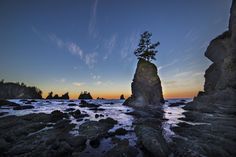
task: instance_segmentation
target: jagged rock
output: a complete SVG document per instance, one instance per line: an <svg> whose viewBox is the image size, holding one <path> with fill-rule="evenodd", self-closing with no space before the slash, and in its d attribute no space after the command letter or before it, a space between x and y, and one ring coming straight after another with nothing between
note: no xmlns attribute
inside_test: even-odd
<svg viewBox="0 0 236 157"><path fill-rule="evenodd" d="M120 96L121 101L122 100L126 99L125 98L123 94Z"/></svg>
<svg viewBox="0 0 236 157"><path fill-rule="evenodd" d="M62 99L69 99L69 93L68 92L64 94L59 98Z"/></svg>
<svg viewBox="0 0 236 157"><path fill-rule="evenodd" d="M157 69L155 65L143 59L139 59L133 81L131 86L132 90L132 94L130 98L127 99L124 103L124 105L128 105L136 107L143 107L149 105L158 105L162 102L164 102L162 91L161 82L157 74Z"/></svg>
<svg viewBox="0 0 236 157"><path fill-rule="evenodd" d="M78 98L79 99L93 99L90 93L91 92L83 91L85 92L81 92Z"/></svg>
<svg viewBox="0 0 236 157"><path fill-rule="evenodd" d="M221 157L226 156L236 156L235 146L236 148L236 125L235 121L236 117L236 104L235 106L236 98L236 1L233 0L231 11L229 26L229 30L211 41L204 55L213 62L205 73L205 77L204 92L199 92L198 96L194 98L193 102L188 103L184 108L184 109L189 111L184 113L185 117L180 120L192 122L190 124L194 122L200 123L202 125L190 125L182 123L178 125L182 126L174 128L172 129L179 135L183 137L179 138L176 135L174 149L177 148L174 155L181 156L205 156L217 156Z"/></svg>

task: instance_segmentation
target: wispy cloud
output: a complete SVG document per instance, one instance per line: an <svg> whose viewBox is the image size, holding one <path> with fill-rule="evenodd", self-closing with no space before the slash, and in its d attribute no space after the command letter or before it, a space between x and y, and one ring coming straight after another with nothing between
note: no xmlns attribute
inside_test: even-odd
<svg viewBox="0 0 236 157"><path fill-rule="evenodd" d="M83 55L83 52L79 46L75 43L73 42L69 42L71 43L67 43L67 47L68 49L73 55L77 55L81 57L82 59Z"/></svg>
<svg viewBox="0 0 236 157"><path fill-rule="evenodd" d="M177 59L173 60L173 61L169 63L158 67L158 71L168 67L172 66L180 61L178 60L180 59Z"/></svg>
<svg viewBox="0 0 236 157"><path fill-rule="evenodd" d="M117 41L117 35L115 34L113 34L109 40L105 40L104 45L105 49L107 50L106 53L103 58L104 60L108 59L109 56L112 52L113 51Z"/></svg>
<svg viewBox="0 0 236 157"><path fill-rule="evenodd" d="M54 34L50 34L49 36L48 34L49 39L56 44L58 48L62 48L65 49L73 55L79 56L85 63L89 68L93 68L95 63L96 63L97 52L96 54L96 52L90 53L84 53L84 52L77 43L70 41L71 42L67 42L58 37Z"/></svg>
<svg viewBox="0 0 236 157"><path fill-rule="evenodd" d="M85 62L87 66L88 64L89 68L94 68L94 64L97 62L96 57L97 57L97 53L95 52L87 54L85 56Z"/></svg>
<svg viewBox="0 0 236 157"><path fill-rule="evenodd" d="M56 34L49 34L48 37L49 35L49 39L55 43L56 43L56 45L60 48L64 48L62 47L66 46L66 43L55 35Z"/></svg>
<svg viewBox="0 0 236 157"><path fill-rule="evenodd" d="M192 75L192 71L183 71L185 72L181 72L174 75L174 77L184 77L187 76L185 77Z"/></svg>
<svg viewBox="0 0 236 157"><path fill-rule="evenodd" d="M95 75L97 74L90 73L90 75L91 75L93 80L98 80L102 77L99 75Z"/></svg>
<svg viewBox="0 0 236 157"><path fill-rule="evenodd" d="M102 81L98 81L94 84L99 85L103 84L102 83Z"/></svg>
<svg viewBox="0 0 236 157"><path fill-rule="evenodd" d="M197 31L195 31L197 30L193 28L189 30L189 32L188 30L184 36L185 39L193 42L193 41L197 40L199 36Z"/></svg>
<svg viewBox="0 0 236 157"><path fill-rule="evenodd" d="M72 84L75 86L80 87L84 85L86 83L82 82L73 82Z"/></svg>
<svg viewBox="0 0 236 157"><path fill-rule="evenodd" d="M123 45L121 49L120 54L122 59L127 59L127 61L131 61L132 57L127 57L132 54L133 56L133 53L138 44L139 34L141 33L137 32L133 32L129 37L124 40Z"/></svg>
<svg viewBox="0 0 236 157"><path fill-rule="evenodd" d="M105 86L109 87L114 84L112 83L114 82L108 81L104 81L106 82L102 81L97 81L93 84L100 86Z"/></svg>
<svg viewBox="0 0 236 157"><path fill-rule="evenodd" d="M88 28L89 34L90 35L95 38L97 35L96 31L95 33L96 23L96 14L97 10L98 0L94 0L94 2L92 6L91 13L90 21L89 24Z"/></svg>

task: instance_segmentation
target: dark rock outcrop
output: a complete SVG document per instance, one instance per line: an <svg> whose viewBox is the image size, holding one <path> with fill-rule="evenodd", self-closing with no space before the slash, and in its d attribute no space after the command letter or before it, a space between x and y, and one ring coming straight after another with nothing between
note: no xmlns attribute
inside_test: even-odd
<svg viewBox="0 0 236 157"><path fill-rule="evenodd" d="M229 30L211 41L204 55L213 62L205 73L205 79L204 92L199 92L198 96L194 98L193 102L187 104L187 105L183 108L190 111L185 113L186 117L182 120L199 123L202 125L181 125L181 127L174 128L174 131L183 138L176 138L175 141L179 149L177 149L176 154L180 156L196 156L197 153L200 156L236 156L236 125L235 121L236 117L236 1L233 0L229 24Z"/></svg>
<svg viewBox="0 0 236 157"><path fill-rule="evenodd" d="M155 65L143 59L139 59L133 81L131 86L132 90L132 94L124 103L124 105L127 105L135 107L142 107L146 106L151 105L151 106L158 105L163 102L164 102L164 100L162 92L162 88L160 79L157 74L157 69Z"/></svg>
<svg viewBox="0 0 236 157"><path fill-rule="evenodd" d="M69 99L69 93L68 92L64 94L59 98L62 99Z"/></svg>
<svg viewBox="0 0 236 157"><path fill-rule="evenodd" d="M120 96L121 101L122 100L126 99L125 98L123 94Z"/></svg>
<svg viewBox="0 0 236 157"><path fill-rule="evenodd" d="M78 98L79 99L93 99L90 93L91 92L83 91L85 92L81 92Z"/></svg>
<svg viewBox="0 0 236 157"><path fill-rule="evenodd" d="M39 89L35 87L26 86L24 83L17 83L7 82L1 81L0 84L0 98L3 99L41 99L42 97L42 91Z"/></svg>
<svg viewBox="0 0 236 157"><path fill-rule="evenodd" d="M72 154L77 154L81 152L86 146L87 138L83 136L74 136L69 133L75 126L75 124L71 124L70 120L66 119L62 119L62 112L56 111L51 114L40 113L36 114L35 113L22 116L9 116L0 118L0 156L72 156ZM57 117L57 116L61 117L56 120L51 117Z"/></svg>
<svg viewBox="0 0 236 157"><path fill-rule="evenodd" d="M47 99L69 99L69 93L68 92L62 95L61 97L57 94L56 93L53 97L53 92L50 92L46 98Z"/></svg>

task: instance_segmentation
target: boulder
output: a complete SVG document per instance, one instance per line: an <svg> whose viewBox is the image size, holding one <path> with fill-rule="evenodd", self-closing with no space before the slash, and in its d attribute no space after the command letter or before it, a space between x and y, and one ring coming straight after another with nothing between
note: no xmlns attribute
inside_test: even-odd
<svg viewBox="0 0 236 157"><path fill-rule="evenodd" d="M55 122L64 118L65 117L64 113L58 110L56 110L52 112L51 115L51 121Z"/></svg>
<svg viewBox="0 0 236 157"><path fill-rule="evenodd" d="M153 157L166 157L170 154L170 150L165 140L162 135L161 131L159 131L150 127L144 125L140 125L136 127L135 128L135 132L138 137L138 139L141 144L148 152L152 154Z"/></svg>

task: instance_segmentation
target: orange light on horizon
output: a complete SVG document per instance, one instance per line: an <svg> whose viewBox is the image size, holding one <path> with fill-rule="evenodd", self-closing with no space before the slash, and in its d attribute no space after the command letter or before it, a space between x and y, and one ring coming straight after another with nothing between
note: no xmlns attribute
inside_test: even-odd
<svg viewBox="0 0 236 157"><path fill-rule="evenodd" d="M192 98L197 95L199 90L191 90L189 91L178 91L164 92L163 95L165 99L180 98ZM110 93L93 93L91 92L93 99L101 98L110 99L119 99L121 95L122 94L123 94L126 99L132 95L127 92L126 93L120 93L116 92ZM70 99L78 99L80 93L75 93L69 92ZM43 92L43 98L46 98L48 94L47 92ZM58 93L60 97L63 93ZM55 93L57 93L56 91Z"/></svg>

